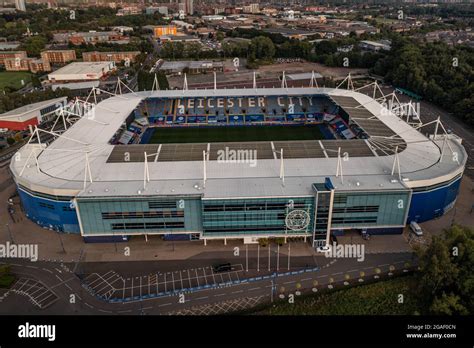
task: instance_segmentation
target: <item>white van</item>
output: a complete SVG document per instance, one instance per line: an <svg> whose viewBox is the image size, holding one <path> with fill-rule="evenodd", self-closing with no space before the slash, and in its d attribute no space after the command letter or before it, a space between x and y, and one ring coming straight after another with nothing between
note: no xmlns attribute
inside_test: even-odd
<svg viewBox="0 0 474 348"><path fill-rule="evenodd" d="M418 236L422 236L423 234L423 232L421 228L418 224L417 222L413 221L410 224L410 228L414 234Z"/></svg>

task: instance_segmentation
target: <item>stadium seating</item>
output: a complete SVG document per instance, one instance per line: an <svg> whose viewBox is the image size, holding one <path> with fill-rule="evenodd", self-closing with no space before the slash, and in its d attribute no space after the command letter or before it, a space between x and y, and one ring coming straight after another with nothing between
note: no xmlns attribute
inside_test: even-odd
<svg viewBox="0 0 474 348"><path fill-rule="evenodd" d="M283 95L282 96L264 97L223 98L218 97L196 98L149 98L142 100L132 114L132 121L129 126L114 138L114 142L127 143L146 143L151 133L146 130L151 127L188 126L211 125L221 126L226 125L232 126L274 124L321 124L328 121L332 131L321 125L321 131L327 139L339 138L348 139L359 137L363 138L364 132L359 128L351 127L338 115L339 107L330 99L324 96L313 96L291 97Z"/></svg>

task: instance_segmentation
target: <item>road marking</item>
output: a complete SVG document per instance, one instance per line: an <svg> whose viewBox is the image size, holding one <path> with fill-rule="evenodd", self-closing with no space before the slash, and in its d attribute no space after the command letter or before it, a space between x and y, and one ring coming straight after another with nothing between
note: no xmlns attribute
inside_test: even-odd
<svg viewBox="0 0 474 348"><path fill-rule="evenodd" d="M113 312L108 310L98 309L98 311L106 313L113 313Z"/></svg>
<svg viewBox="0 0 474 348"><path fill-rule="evenodd" d="M205 297L201 297L194 299L197 300L207 299L210 297L206 296Z"/></svg>
<svg viewBox="0 0 474 348"><path fill-rule="evenodd" d="M336 272L338 273L333 273L333 275L338 275L344 273L342 272Z"/></svg>
<svg viewBox="0 0 474 348"><path fill-rule="evenodd" d="M63 284L68 285L64 283L66 283L70 281L71 280L75 279L75 277L70 277L70 278L60 282L61 283L56 284L49 289L52 289L58 286Z"/></svg>
<svg viewBox="0 0 474 348"><path fill-rule="evenodd" d="M55 275L57 279L58 278L62 283L63 280L57 275Z"/></svg>
<svg viewBox="0 0 474 348"><path fill-rule="evenodd" d="M295 281L289 281L287 282L282 283L284 284L288 284L295 283Z"/></svg>
<svg viewBox="0 0 474 348"><path fill-rule="evenodd" d="M313 278L303 278L305 279L301 279L301 281L313 280L311 279Z"/></svg>
<svg viewBox="0 0 474 348"><path fill-rule="evenodd" d="M215 297L227 295L224 293L221 294L216 294L214 295Z"/></svg>
<svg viewBox="0 0 474 348"><path fill-rule="evenodd" d="M152 309L154 307L150 306L148 307L141 308L144 310Z"/></svg>
<svg viewBox="0 0 474 348"><path fill-rule="evenodd" d="M43 270L48 272L52 274L54 273L50 270L46 268L42 268Z"/></svg>
<svg viewBox="0 0 474 348"><path fill-rule="evenodd" d="M131 310L120 310L122 311L117 311L117 313L128 313L133 311Z"/></svg>
<svg viewBox="0 0 474 348"><path fill-rule="evenodd" d="M244 291L242 290L238 290L240 291L236 291L232 292L232 294L241 293Z"/></svg>
<svg viewBox="0 0 474 348"><path fill-rule="evenodd" d="M207 275L205 271L205 269L203 266L202 270L203 268L204 280L207 286L209 284L207 280Z"/></svg>
<svg viewBox="0 0 474 348"><path fill-rule="evenodd" d="M34 266L33 266L28 265L26 266L27 268L38 269L38 267Z"/></svg>
<svg viewBox="0 0 474 348"><path fill-rule="evenodd" d="M254 287L256 288L252 288L247 291L252 291L257 290L262 288L259 287Z"/></svg>
<svg viewBox="0 0 474 348"><path fill-rule="evenodd" d="M95 308L92 306L86 302L84 302L85 304L86 305L91 308Z"/></svg>
<svg viewBox="0 0 474 348"><path fill-rule="evenodd" d="M173 303L168 303L159 305L157 306L160 307L171 305Z"/></svg>
<svg viewBox="0 0 474 348"><path fill-rule="evenodd" d="M214 272L212 269L211 273L213 278L214 284L216 283L215 276L214 277Z"/></svg>

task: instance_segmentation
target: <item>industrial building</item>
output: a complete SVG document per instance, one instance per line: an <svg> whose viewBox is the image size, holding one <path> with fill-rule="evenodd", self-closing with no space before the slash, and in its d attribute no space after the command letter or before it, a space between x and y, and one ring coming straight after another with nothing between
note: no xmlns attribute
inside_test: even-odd
<svg viewBox="0 0 474 348"><path fill-rule="evenodd" d="M0 128L19 131L27 130L31 126L35 126L40 124L53 113L60 108L66 103L67 99L66 97L62 97L54 99L27 105L4 113L0 115Z"/></svg>
<svg viewBox="0 0 474 348"><path fill-rule="evenodd" d="M115 69L115 63L112 61L107 61L103 62L77 62L69 64L49 74L48 75L48 80L53 83L69 82L76 81L96 81L102 79Z"/></svg>

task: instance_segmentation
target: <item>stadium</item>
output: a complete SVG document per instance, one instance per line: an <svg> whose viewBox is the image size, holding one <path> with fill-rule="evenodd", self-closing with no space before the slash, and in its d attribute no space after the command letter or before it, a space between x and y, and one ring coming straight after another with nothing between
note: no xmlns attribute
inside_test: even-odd
<svg viewBox="0 0 474 348"><path fill-rule="evenodd" d="M422 134L423 126L410 112L400 113L394 105L395 94L376 97L377 83L370 96L353 89L311 87L251 88L216 89L176 90L157 90L116 94L97 103L98 88L91 92L92 103L77 101L66 106L58 114L57 124L62 124L61 130L46 131L35 128L29 143L21 148L12 159L10 166L25 212L30 219L45 228L63 232L80 234L86 242L117 242L139 235L145 238L155 235L174 240L221 240L238 239L254 244L260 237L305 238L315 247L327 246L331 234L338 235L354 230L371 234L400 234L406 224L412 221L423 222L443 215L454 206L467 157L460 139L453 134L448 134L439 120L432 123L434 134ZM41 140L49 134L48 142Z"/></svg>

